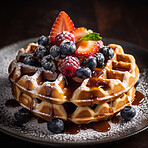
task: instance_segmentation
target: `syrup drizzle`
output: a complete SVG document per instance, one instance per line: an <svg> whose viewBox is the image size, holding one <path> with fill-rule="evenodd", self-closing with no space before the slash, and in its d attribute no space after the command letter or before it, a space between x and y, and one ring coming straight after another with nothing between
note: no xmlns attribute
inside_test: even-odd
<svg viewBox="0 0 148 148"><path fill-rule="evenodd" d="M65 125L65 127L62 133L72 134L76 134L80 132L81 126L81 125L76 124L72 122L66 122Z"/></svg>
<svg viewBox="0 0 148 148"><path fill-rule="evenodd" d="M141 104L144 100L145 96L140 92L136 90L135 94L135 98L133 102L132 101L132 105L137 105Z"/></svg>
<svg viewBox="0 0 148 148"><path fill-rule="evenodd" d="M119 123L119 118L117 116L113 116L110 121L113 123Z"/></svg>
<svg viewBox="0 0 148 148"><path fill-rule="evenodd" d="M106 121L101 121L93 123L92 124L92 129L93 129L100 132L108 132L111 128L110 123L109 125L108 121L104 120Z"/></svg>
<svg viewBox="0 0 148 148"><path fill-rule="evenodd" d="M82 84L80 83L79 83L72 79L68 78L66 78L66 90L65 95L67 99L67 100L71 98L73 94L73 92Z"/></svg>

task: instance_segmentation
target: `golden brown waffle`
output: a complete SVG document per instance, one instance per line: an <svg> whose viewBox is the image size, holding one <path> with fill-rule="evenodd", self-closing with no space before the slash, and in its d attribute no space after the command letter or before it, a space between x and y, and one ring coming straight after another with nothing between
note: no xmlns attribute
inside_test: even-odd
<svg viewBox="0 0 148 148"><path fill-rule="evenodd" d="M38 116L46 120L56 117L61 118L65 120L70 120L78 124L86 124L90 122L106 119L116 113L122 108L126 105L130 104L133 99L134 93L134 86L139 76L139 71L135 61L134 57L128 54L124 54L124 52L121 46L113 44L108 45L114 49L115 54L112 59L107 61L105 68L101 69L96 68L93 73L92 77L88 78L83 81L77 78L71 79L68 80L69 85L66 85L67 83L64 75L58 72L54 71L46 71L41 67L37 67L26 65L20 62L21 58L35 50L38 45L31 42L25 50L21 48L15 60L10 64L9 71L9 78L12 83L12 88L13 94L17 101L24 107L31 111Z"/></svg>
<svg viewBox="0 0 148 148"><path fill-rule="evenodd" d="M131 105L131 104L134 99L135 92L135 88L133 87L125 93L124 93L120 96L113 99L115 100L112 101L101 103L97 105L91 106L76 106L72 103L68 102L63 104L55 104L51 103L48 101L42 101L31 97L25 93L24 93L15 85L13 85L13 89L12 89L14 97L15 97L17 101L19 101L21 105L25 108L29 110L37 116L38 116L45 120L49 120L52 118L60 118L64 120L68 120L73 122L77 124L89 124L87 123L103 120L105 120L109 118L120 111L124 106Z"/></svg>

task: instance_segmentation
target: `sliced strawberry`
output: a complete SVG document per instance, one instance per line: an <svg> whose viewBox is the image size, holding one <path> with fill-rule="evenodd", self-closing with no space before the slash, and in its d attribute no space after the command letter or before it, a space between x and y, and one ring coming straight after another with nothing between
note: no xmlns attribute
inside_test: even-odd
<svg viewBox="0 0 148 148"><path fill-rule="evenodd" d="M70 32L73 34L74 34L75 38L75 42L76 41L80 38L87 35L88 33L86 28L76 28Z"/></svg>
<svg viewBox="0 0 148 148"><path fill-rule="evenodd" d="M74 53L78 56L87 57L91 56L95 53L97 52L97 41L88 41L82 40L80 41L76 44L77 48L76 52Z"/></svg>
<svg viewBox="0 0 148 148"><path fill-rule="evenodd" d="M52 43L54 43L56 35L61 32L64 31L69 31L69 32L73 30L74 30L74 25L72 21L68 15L63 11L61 11L56 20L54 23L54 24L50 33L50 39Z"/></svg>

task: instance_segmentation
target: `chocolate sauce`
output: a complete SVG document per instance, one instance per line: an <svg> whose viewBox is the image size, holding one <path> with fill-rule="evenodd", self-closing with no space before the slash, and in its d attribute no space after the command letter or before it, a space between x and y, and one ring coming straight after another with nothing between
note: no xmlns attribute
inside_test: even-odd
<svg viewBox="0 0 148 148"><path fill-rule="evenodd" d="M14 99L10 99L12 100L7 100L5 104L6 107L17 107L21 105Z"/></svg>
<svg viewBox="0 0 148 148"><path fill-rule="evenodd" d="M133 102L132 101L132 105L137 105L141 104L144 100L145 96L140 92L136 90L135 94L135 98Z"/></svg>
<svg viewBox="0 0 148 148"><path fill-rule="evenodd" d="M93 129L100 132L108 132L111 128L110 123L109 125L108 121L104 120L106 121L101 121L93 123L92 124L92 129Z"/></svg>

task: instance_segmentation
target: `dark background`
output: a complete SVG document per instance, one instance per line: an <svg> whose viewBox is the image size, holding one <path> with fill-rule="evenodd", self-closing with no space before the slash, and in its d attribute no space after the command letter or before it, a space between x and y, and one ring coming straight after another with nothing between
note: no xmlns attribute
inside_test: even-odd
<svg viewBox="0 0 148 148"><path fill-rule="evenodd" d="M14 1L10 1L0 2L0 48L6 45L22 40L34 37L38 37L42 35L49 35L50 30L55 19L60 11L63 10L70 16L74 23L76 27L85 27L101 34L102 37L106 38L110 38L118 40L122 40L136 44L148 50L148 45L147 41L148 37L148 8L147 1L137 0L139 1L133 0L75 0L44 0L36 1L38 0L22 1ZM148 148L148 130L147 130L139 134L128 139L110 144L103 145L95 147L103 147L126 148L130 147L139 148ZM26 142L13 138L2 133L0 133L0 147L21 147L21 146L34 148L43 147L43 146Z"/></svg>

